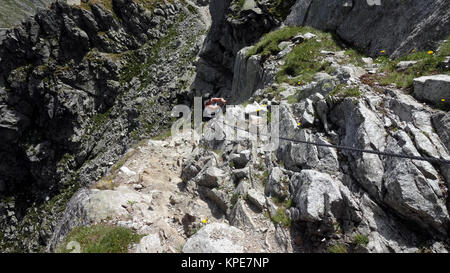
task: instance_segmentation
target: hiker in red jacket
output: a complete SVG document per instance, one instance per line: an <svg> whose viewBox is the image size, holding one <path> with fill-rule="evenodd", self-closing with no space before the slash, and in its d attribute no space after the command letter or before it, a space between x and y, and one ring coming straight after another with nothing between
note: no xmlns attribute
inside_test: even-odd
<svg viewBox="0 0 450 273"><path fill-rule="evenodd" d="M220 111L222 111L227 102L225 99L221 98L210 98L205 104L205 109L203 113L204 118L205 117L212 118L217 115Z"/></svg>

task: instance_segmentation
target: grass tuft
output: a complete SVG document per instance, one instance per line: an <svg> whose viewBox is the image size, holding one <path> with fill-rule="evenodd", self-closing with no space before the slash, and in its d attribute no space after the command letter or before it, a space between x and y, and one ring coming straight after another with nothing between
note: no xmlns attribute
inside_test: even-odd
<svg viewBox="0 0 450 273"><path fill-rule="evenodd" d="M340 243L333 245L328 248L328 251L331 253L347 253L347 249L345 245Z"/></svg>
<svg viewBox="0 0 450 273"><path fill-rule="evenodd" d="M271 220L275 223L277 224L281 224L284 227L290 227L292 223L291 219L286 215L286 210L283 208L278 208L278 209L275 215L271 216Z"/></svg>
<svg viewBox="0 0 450 273"><path fill-rule="evenodd" d="M106 225L91 225L93 226L79 227L72 230L56 251L60 253L68 253L73 251L73 249L66 249L67 244L72 241L80 243L80 249L81 253L126 253L130 244L139 242L143 235L139 235L130 229L123 227L117 227Z"/></svg>
<svg viewBox="0 0 450 273"><path fill-rule="evenodd" d="M367 246L369 242L369 239L367 235L359 234L357 234L353 239L352 243L356 245Z"/></svg>
<svg viewBox="0 0 450 273"><path fill-rule="evenodd" d="M247 58L251 57L250 56L258 54L262 56L262 58L266 58L271 55L274 55L281 51L278 45L280 42L285 41L290 39L299 33L301 29L300 27L286 27L281 29L270 32L263 36L260 41L247 52L246 57Z"/></svg>
<svg viewBox="0 0 450 273"><path fill-rule="evenodd" d="M450 74L449 70L441 65L446 56L450 56L450 37L442 44L437 52L430 51L416 52L414 51L407 55L397 59L391 59L386 56L380 56L374 61L382 67L380 71L385 75L378 78L379 82L383 85L395 84L397 88L410 89L413 85L413 80L418 77L436 74ZM397 64L402 61L417 61L417 63L409 67L403 71L397 71Z"/></svg>

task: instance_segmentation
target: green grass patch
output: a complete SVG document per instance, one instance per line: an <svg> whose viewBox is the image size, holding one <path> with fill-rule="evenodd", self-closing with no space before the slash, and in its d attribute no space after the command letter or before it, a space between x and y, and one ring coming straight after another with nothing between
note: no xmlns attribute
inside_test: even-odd
<svg viewBox="0 0 450 273"><path fill-rule="evenodd" d="M242 9L244 5L246 0L236 0L236 4L239 9Z"/></svg>
<svg viewBox="0 0 450 273"><path fill-rule="evenodd" d="M278 208L276 214L272 216L271 215L271 219L274 223L282 225L284 227L290 227L292 223L291 219L286 215L286 212L284 208Z"/></svg>
<svg viewBox="0 0 450 273"><path fill-rule="evenodd" d="M249 58L250 56L258 54L262 56L262 58L266 58L271 55L274 55L281 51L281 50L278 46L279 43L290 39L299 33L301 29L300 27L286 27L281 29L273 31L264 35L259 42L254 45L246 54L246 58Z"/></svg>
<svg viewBox="0 0 450 273"><path fill-rule="evenodd" d="M297 85L312 81L313 77L317 72L330 70L330 64L321 62L319 58L321 55L320 51L339 51L341 49L336 42L332 34L319 31L309 27L300 27L300 33L304 34L308 32L315 34L317 37L303 42L294 47L292 51L285 56L285 62L276 78L277 83L286 82ZM351 51L353 55L353 58L357 58L355 51Z"/></svg>
<svg viewBox="0 0 450 273"><path fill-rule="evenodd" d="M63 253L68 253L74 250L72 249L66 249L67 244L72 241L79 242L81 249L79 250L83 253L126 253L130 244L139 242L143 235L139 235L130 229L123 227L118 227L106 225L91 225L93 226L79 227L72 230L61 245L59 247L56 252Z"/></svg>
<svg viewBox="0 0 450 273"><path fill-rule="evenodd" d="M347 249L345 245L340 243L333 245L328 248L328 251L331 253L347 253Z"/></svg>
<svg viewBox="0 0 450 273"><path fill-rule="evenodd" d="M291 206L292 208L293 201L289 199L285 199L283 200L276 196L274 196L273 198L272 196L272 201L278 206L280 206L284 208L289 209Z"/></svg>
<svg viewBox="0 0 450 273"><path fill-rule="evenodd" d="M429 51L416 52L414 51L407 55L396 59L392 59L386 56L380 56L374 61L382 67L379 72L383 72L385 75L378 78L379 82L383 85L395 84L399 88L407 89L412 87L414 78L436 74L450 74L450 71L441 65L446 56L450 56L450 37L448 37L446 42L442 44L437 52ZM402 61L417 61L417 63L402 71L397 70L397 64Z"/></svg>
<svg viewBox="0 0 450 273"><path fill-rule="evenodd" d="M336 86L334 90L330 92L327 96L336 96L342 98L351 97L360 98L361 94L358 87L350 87L344 85L344 84L340 84Z"/></svg>
<svg viewBox="0 0 450 273"><path fill-rule="evenodd" d="M359 234L357 234L353 239L352 243L356 245L367 246L369 242L369 239L367 235Z"/></svg>

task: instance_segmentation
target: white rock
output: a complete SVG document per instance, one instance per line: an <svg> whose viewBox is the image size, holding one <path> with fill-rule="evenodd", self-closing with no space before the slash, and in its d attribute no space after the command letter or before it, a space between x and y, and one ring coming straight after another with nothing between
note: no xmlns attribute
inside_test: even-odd
<svg viewBox="0 0 450 273"><path fill-rule="evenodd" d="M405 70L409 67L417 63L417 61L402 61L398 63L396 67L397 69L397 70L401 71Z"/></svg>
<svg viewBox="0 0 450 273"><path fill-rule="evenodd" d="M121 172L128 176L132 176L136 175L136 172L132 171L127 167L126 166L122 166L120 169Z"/></svg>
<svg viewBox="0 0 450 273"><path fill-rule="evenodd" d="M191 237L187 241L183 248L183 253L240 253L244 252L243 242L246 240L244 232L237 228L228 225L224 223L214 223L206 225Z"/></svg>
<svg viewBox="0 0 450 273"><path fill-rule="evenodd" d="M314 38L318 36L314 34L307 32L309 33L304 34L303 36L305 40L309 40Z"/></svg>
<svg viewBox="0 0 450 273"><path fill-rule="evenodd" d="M247 194L248 198L249 201L255 205L261 210L263 209L265 205L266 199L263 194L252 188L252 189L249 190Z"/></svg>
<svg viewBox="0 0 450 273"><path fill-rule="evenodd" d="M136 247L136 253L158 253L162 252L162 248L160 239L158 234L151 234L142 238L138 245Z"/></svg>

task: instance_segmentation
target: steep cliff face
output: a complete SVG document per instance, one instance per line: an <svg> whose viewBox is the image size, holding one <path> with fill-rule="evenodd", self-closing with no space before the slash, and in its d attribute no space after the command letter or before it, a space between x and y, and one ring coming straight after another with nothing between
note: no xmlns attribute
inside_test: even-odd
<svg viewBox="0 0 450 273"><path fill-rule="evenodd" d="M272 1L267 1L263 3L256 1L245 1L244 6L239 6L239 1L233 0L218 1L212 0L209 6L212 19L212 25L201 50L199 62L197 66L197 73L196 80L193 86L196 94L219 94L225 97L229 97L232 86L232 82L235 59L237 52L242 48L253 43L265 33L269 31L281 23L281 19L271 13L267 12L269 8L273 6Z"/></svg>
<svg viewBox="0 0 450 273"><path fill-rule="evenodd" d="M20 250L37 250L43 246L48 238L55 219L77 187L88 184L102 176L127 149L130 143L136 143L142 137L159 134L171 118L166 114L189 87L194 71L192 64L200 47L207 24L196 7L183 1L170 3L157 1L145 5L129 0L114 0L93 4L84 4L80 7L68 5L64 2L58 2L25 21L21 26L8 30L0 50L0 104L1 172L0 187L2 198L2 236L5 243Z"/></svg>
<svg viewBox="0 0 450 273"><path fill-rule="evenodd" d="M450 8L450 3L444 0L422 1L418 0L404 1L351 1L305 0L297 0L285 22L288 25L306 25L327 31L335 32L341 39L371 56L378 56L383 49L390 55L397 57L409 53L413 50L425 50L436 49L439 41L445 39L450 33L450 16L448 12Z"/></svg>

